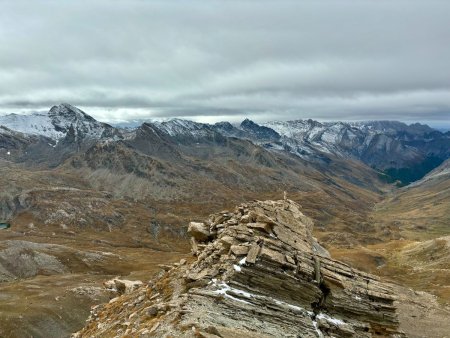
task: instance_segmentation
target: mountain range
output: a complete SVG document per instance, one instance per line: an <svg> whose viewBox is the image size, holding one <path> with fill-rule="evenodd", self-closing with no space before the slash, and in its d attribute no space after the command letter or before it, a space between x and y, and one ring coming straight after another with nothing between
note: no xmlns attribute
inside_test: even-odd
<svg viewBox="0 0 450 338"><path fill-rule="evenodd" d="M35 153L38 144L47 153L49 145L54 148L55 158L65 159L61 152L67 153L68 146L85 149L95 142L122 142L129 144L142 142L142 135L149 137L149 129L154 134L153 147L157 144L161 152L151 154L162 156L170 143L182 146L200 144L225 142L231 138L247 140L274 153L288 153L309 162L326 163L330 157L347 158L358 160L379 171L390 183L399 179L399 184L406 184L421 178L428 172L450 157L450 132L444 133L418 123L409 125L397 121L338 122L321 122L310 120L279 121L267 122L261 125L246 119L239 125L223 122L208 124L179 119L174 119L163 122L146 122L135 128L122 129L97 121L79 109L68 104L61 104L51 108L47 114L39 113L28 115L11 114L0 117L0 123L3 127L1 150L20 160L27 160L23 147L28 144ZM12 131L35 136L27 140L21 139L21 134L13 135Z"/></svg>

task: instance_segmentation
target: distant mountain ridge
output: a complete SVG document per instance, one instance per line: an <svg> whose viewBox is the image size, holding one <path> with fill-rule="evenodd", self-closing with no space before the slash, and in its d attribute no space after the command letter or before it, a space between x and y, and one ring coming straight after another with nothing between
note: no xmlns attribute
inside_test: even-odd
<svg viewBox="0 0 450 338"><path fill-rule="evenodd" d="M28 115L8 114L10 115L0 116L0 124L12 130L28 134L45 136L56 141L66 137L72 127L74 133L80 137L90 139L97 139L107 137L113 137L116 133L116 129L108 124L96 120L92 117L79 109L66 103L53 106L47 113L36 113Z"/></svg>
<svg viewBox="0 0 450 338"><path fill-rule="evenodd" d="M206 137L217 133L227 137L232 137L249 140L272 151L283 151L291 153L305 160L314 162L322 159L327 156L334 156L359 160L370 166L386 172L395 180L400 179L404 184L419 179L429 171L450 157L450 134L437 131L426 125L416 123L410 125L395 121L339 122L329 122L323 123L312 120L278 121L270 122L260 125L247 119L239 125L234 125L228 122L221 122L214 124L207 124L178 119L173 119L168 121L154 123L157 127L175 138L188 137L194 140Z"/></svg>
<svg viewBox="0 0 450 338"><path fill-rule="evenodd" d="M165 121L148 122L139 127L122 129L98 121L81 110L65 103L50 108L48 114L38 113L30 115L22 115L12 114L0 117L0 124L7 128L21 133L45 137L49 139L48 143L54 145L61 141L61 152L67 153L66 149L86 149L95 142L139 138L142 145L142 129L145 125L154 131L158 130L159 138L155 142L164 138L173 140L177 144L186 146L205 142L211 144L225 142L226 138L236 138L250 141L270 151L292 154L306 161L325 163L330 156L355 159L386 173L391 181L399 180L404 184L419 179L431 170L450 157L450 133L442 133L428 126L417 123L409 125L396 121L334 122L320 122L312 120L274 121L259 124L247 119L237 126L225 121L213 124L200 123L176 118Z"/></svg>
<svg viewBox="0 0 450 338"><path fill-rule="evenodd" d="M402 168L426 161L431 157L443 160L450 156L449 148L450 136L437 131L425 125L417 124L408 125L395 121L375 121L346 123L342 122L328 122L322 123L311 120L282 121L267 122L265 126L270 127L287 139L292 139L301 144L308 144L319 150L341 156L349 156L360 160L369 165L382 170L391 168L396 169Z"/></svg>

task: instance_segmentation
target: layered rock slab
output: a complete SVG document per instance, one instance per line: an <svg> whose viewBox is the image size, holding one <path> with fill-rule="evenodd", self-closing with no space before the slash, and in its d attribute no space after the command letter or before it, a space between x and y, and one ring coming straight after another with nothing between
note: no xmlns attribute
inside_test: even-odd
<svg viewBox="0 0 450 338"><path fill-rule="evenodd" d="M405 335L398 329L398 320L394 303L395 298L392 286L382 282L375 276L356 270L345 264L330 258L328 253L311 234L313 221L301 213L299 205L289 200L275 201L256 201L241 205L232 212L226 211L211 215L206 221L191 224L189 232L192 236L192 248L195 259L189 264L183 261L166 270L146 286L94 309L85 328L74 337L235 337L401 337Z"/></svg>

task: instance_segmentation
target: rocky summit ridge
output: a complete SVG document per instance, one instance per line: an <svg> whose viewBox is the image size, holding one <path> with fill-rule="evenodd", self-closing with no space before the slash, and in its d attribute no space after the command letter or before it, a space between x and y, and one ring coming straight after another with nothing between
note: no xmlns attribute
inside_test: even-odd
<svg viewBox="0 0 450 338"><path fill-rule="evenodd" d="M396 312L394 286L380 281L377 277L354 269L344 263L334 260L312 235L313 222L300 211L300 206L293 201L285 199L276 201L255 201L239 205L233 212L225 211L211 215L203 222L191 222L188 229L191 239L193 258L188 262L184 259L171 266L164 266L162 272L151 281L134 291L112 299L109 303L94 307L84 329L72 336L77 338L86 337L205 337L209 338L294 337L403 337Z"/></svg>

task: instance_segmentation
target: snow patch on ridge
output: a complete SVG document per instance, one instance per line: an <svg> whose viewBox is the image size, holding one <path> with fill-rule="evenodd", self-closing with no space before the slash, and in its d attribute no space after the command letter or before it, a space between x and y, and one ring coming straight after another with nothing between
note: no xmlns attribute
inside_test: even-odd
<svg viewBox="0 0 450 338"><path fill-rule="evenodd" d="M56 140L61 138L65 136L65 133L56 130L49 115L42 113L35 113L30 115L25 115L11 114L3 116L0 116L0 124L12 130L20 132L27 134L36 135L40 135L48 137Z"/></svg>
<svg viewBox="0 0 450 338"><path fill-rule="evenodd" d="M217 284L217 280L213 279L212 282L214 286L219 287L218 289L214 291L215 294L219 294L236 301L248 304L252 304L251 303L242 299L238 298L235 297L227 293L230 292L230 291L246 298L252 298L251 294L242 290L231 287L227 284L224 282Z"/></svg>
<svg viewBox="0 0 450 338"><path fill-rule="evenodd" d="M157 121L153 122L159 129L164 131L170 135L170 136L185 135L196 137L202 137L207 136L210 132L209 125L181 119L175 118L168 121L159 122Z"/></svg>
<svg viewBox="0 0 450 338"><path fill-rule="evenodd" d="M60 104L51 108L47 113L38 112L26 115L12 114L0 116L0 124L12 130L23 133L33 135L39 135L47 137L57 141L65 137L72 127L77 137L92 139L100 139L108 128L113 128L108 125L96 120L79 109L68 104Z"/></svg>

